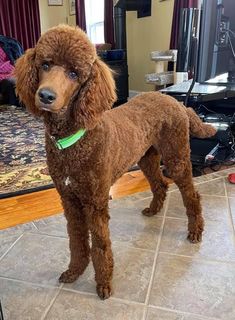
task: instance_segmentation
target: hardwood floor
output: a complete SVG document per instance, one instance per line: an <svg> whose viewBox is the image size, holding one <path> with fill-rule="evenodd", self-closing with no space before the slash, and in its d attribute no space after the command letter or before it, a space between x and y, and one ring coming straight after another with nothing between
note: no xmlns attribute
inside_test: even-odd
<svg viewBox="0 0 235 320"><path fill-rule="evenodd" d="M0 199L0 230L20 224L49 216L60 213L63 211L57 191L54 189L50 189L44 191L36 192L6 199ZM133 171L123 175L116 183L111 189L111 195L113 199L118 198L138 192L144 191L150 188L148 183L143 175L141 171Z"/></svg>

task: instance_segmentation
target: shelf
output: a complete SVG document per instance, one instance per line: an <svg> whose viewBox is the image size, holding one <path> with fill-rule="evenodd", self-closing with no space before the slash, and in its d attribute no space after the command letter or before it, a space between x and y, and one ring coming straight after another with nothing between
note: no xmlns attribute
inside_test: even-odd
<svg viewBox="0 0 235 320"><path fill-rule="evenodd" d="M159 61L169 61L176 62L177 56L177 50L169 50L165 51L154 51L150 53L151 60L158 62Z"/></svg>
<svg viewBox="0 0 235 320"><path fill-rule="evenodd" d="M155 73L147 74L145 75L145 79L148 84L162 85L166 85L171 84L174 82L174 72L172 71L167 71L169 72Z"/></svg>

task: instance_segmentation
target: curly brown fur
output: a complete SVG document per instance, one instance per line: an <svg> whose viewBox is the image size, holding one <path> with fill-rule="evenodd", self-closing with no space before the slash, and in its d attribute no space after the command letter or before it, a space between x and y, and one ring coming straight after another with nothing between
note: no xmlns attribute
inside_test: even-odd
<svg viewBox="0 0 235 320"><path fill-rule="evenodd" d="M163 206L164 201L166 197L166 193L168 188L168 184L161 172L160 167L160 162L161 158L160 156L154 147L150 147L150 148L140 160L138 163L145 176L149 182L153 194L153 198L149 208L145 208L142 212L144 215L149 216L155 215L156 213L160 211Z"/></svg>
<svg viewBox="0 0 235 320"><path fill-rule="evenodd" d="M73 282L86 268L91 254L94 267L98 294L103 300L111 295L111 282L113 270L113 260L108 226L109 216L108 211L109 189L118 178L134 164L138 162L150 184L154 196L149 208L142 213L149 216L156 214L162 208L167 189L167 184L160 171L160 159L162 158L168 172L180 189L187 212L189 222L188 227L189 232L188 237L191 242L200 242L203 229L203 221L199 196L193 185L190 158L189 136L190 130L195 135L200 137L213 135L216 130L202 124L194 112L184 107L173 98L156 92L145 93L134 98L119 108L109 110L116 98L115 87L111 71L96 55L95 49L85 34L79 29L61 25L50 30L41 37L35 48L27 51L16 63L17 90L19 97L33 114L43 117L46 131L46 148L49 171L62 200L68 224L68 232L70 240L71 259L68 270L61 275L60 282ZM57 138L69 136L82 128L88 129L85 136L77 143L64 150L58 150L50 136ZM55 95L55 99L45 103L40 94L41 89L47 89ZM89 248L88 234L90 230L93 248Z"/></svg>

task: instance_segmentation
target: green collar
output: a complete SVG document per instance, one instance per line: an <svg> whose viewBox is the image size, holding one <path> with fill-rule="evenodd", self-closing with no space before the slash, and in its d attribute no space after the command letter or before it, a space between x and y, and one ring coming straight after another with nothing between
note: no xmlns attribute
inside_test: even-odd
<svg viewBox="0 0 235 320"><path fill-rule="evenodd" d="M54 140L55 144L59 150L62 150L67 148L73 145L79 140L83 137L86 131L85 129L80 129L80 130L76 132L76 133L72 135L61 139L55 140L53 136L52 139Z"/></svg>

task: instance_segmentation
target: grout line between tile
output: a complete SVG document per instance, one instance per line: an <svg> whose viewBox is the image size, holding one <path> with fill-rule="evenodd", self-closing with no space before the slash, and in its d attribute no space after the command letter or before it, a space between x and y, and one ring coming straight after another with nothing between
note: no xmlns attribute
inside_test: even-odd
<svg viewBox="0 0 235 320"><path fill-rule="evenodd" d="M61 290L64 291L72 292L73 293L77 293L85 295L95 296L97 297L99 296L95 293L83 291L72 289L74 288L70 288L64 287L65 285L63 282Z"/></svg>
<svg viewBox="0 0 235 320"><path fill-rule="evenodd" d="M225 195L221 195L213 194L214 195L210 194L199 192L202 197L204 196L211 197L226 198L226 196Z"/></svg>
<svg viewBox="0 0 235 320"><path fill-rule="evenodd" d="M207 180L199 182L198 182L194 180L194 185L197 186L213 181L218 180L226 180L224 179L226 176L226 175L224 176L220 176ZM179 191L178 187L176 187L172 190L168 190L167 193L170 193L175 191ZM212 194L204 194L209 196ZM220 196L222 196L221 194Z"/></svg>
<svg viewBox="0 0 235 320"><path fill-rule="evenodd" d="M31 222L35 228L35 229L39 231L39 230L35 223L33 222L38 220L35 220Z"/></svg>
<svg viewBox="0 0 235 320"><path fill-rule="evenodd" d="M200 195L202 196L211 197L215 197L224 198L227 196L225 195L221 195L213 194L215 195L200 192ZM178 189L176 190L169 191L169 193L178 192L179 193L180 192ZM197 186L196 183L195 186Z"/></svg>
<svg viewBox="0 0 235 320"><path fill-rule="evenodd" d="M64 239L68 240L68 237L64 236L51 235L46 233L42 233L38 232L39 233L34 233L30 231L24 233L28 235L39 236L46 236L52 238L57 238Z"/></svg>
<svg viewBox="0 0 235 320"><path fill-rule="evenodd" d="M220 176L214 177L214 178L199 182L196 181L195 178L199 178L198 177L194 177L194 183L195 186L207 183L215 180L224 179L224 178L226 175L224 176ZM208 173L207 175L203 175L203 176L207 176L208 178ZM175 189L178 190L178 188ZM172 191L174 191L173 189Z"/></svg>
<svg viewBox="0 0 235 320"><path fill-rule="evenodd" d="M226 175L222 176L222 175L218 176L217 176L213 178L206 180L207 181L198 182L194 180L194 185L196 186L210 182L216 180L222 179L225 180L223 179L227 176ZM168 189L167 194L177 191L179 191L178 187L174 187L174 189L173 190L169 190ZM127 198L133 195L129 195L127 196L115 199L112 199L112 201L114 200L118 200L123 198ZM150 196L146 197L145 198L136 200L137 201L141 201L152 197ZM212 173L204 175L208 177L210 174L214 174L216 173ZM216 195L216 196L221 197L226 197L221 195ZM211 194L205 194L203 195L210 196L211 196ZM138 192L136 193L141 193L146 192L144 191L142 192ZM228 170L222 170L225 172ZM147 191L150 191L148 190L150 189L146 190Z"/></svg>
<svg viewBox="0 0 235 320"><path fill-rule="evenodd" d="M135 246L127 245L123 242L125 241L113 240L112 243L112 247L119 247L119 246L132 249L138 249L138 250L152 253L156 250L154 249L147 249Z"/></svg>
<svg viewBox="0 0 235 320"><path fill-rule="evenodd" d="M63 284L61 284L58 291L57 291L55 295L52 299L48 306L45 310L40 319L40 320L44 320L46 317L49 311L53 305L55 301L62 289Z"/></svg>
<svg viewBox="0 0 235 320"><path fill-rule="evenodd" d="M149 200L153 199L152 198L152 195L136 200L135 202L140 202L148 199ZM150 189L149 190L150 192Z"/></svg>
<svg viewBox="0 0 235 320"><path fill-rule="evenodd" d="M111 295L111 300L118 301L116 302L121 302L132 305L132 304L142 306L144 306L144 303L130 300L123 299L116 297L112 297Z"/></svg>
<svg viewBox="0 0 235 320"><path fill-rule="evenodd" d="M214 259L197 257L184 255L180 254L172 253L164 251L159 251L159 253L166 255L181 257L195 260L204 262L217 263L231 264L235 264L235 260L224 260Z"/></svg>
<svg viewBox="0 0 235 320"><path fill-rule="evenodd" d="M166 206L164 212L163 219L160 231L155 253L154 258L151 275L150 278L146 296L145 301L145 305L143 313L142 320L145 320L147 316L147 309L150 297L150 294L154 278L155 269L156 267L157 259L159 252L160 248L160 244L164 229L165 221L166 217L166 213L168 209L169 202L169 198L167 198L167 201Z"/></svg>
<svg viewBox="0 0 235 320"><path fill-rule="evenodd" d="M166 219L169 220L177 220L187 222L188 220L185 212L185 218L181 217L183 218L179 217L171 216L166 216ZM207 218L206 220L206 224L215 223L217 224L225 221L224 219L224 221L222 220L214 220L211 218ZM227 212L225 216L228 220L229 219L228 216ZM226 221L226 222L230 222L228 221Z"/></svg>
<svg viewBox="0 0 235 320"><path fill-rule="evenodd" d="M141 209L139 208L132 208L135 209L137 211L134 215L134 213L129 214L127 218L128 220L133 221L133 220L136 221L138 217L139 218L143 218L141 219L145 218L146 220L146 221L150 219L154 219L155 218L156 220L160 218L163 218L163 216L162 212L152 217L144 217L142 213L141 214ZM109 219L113 221L117 220L120 220L120 216L117 215L113 216L111 214L111 219ZM124 208L129 210L129 208L122 207ZM151 202L150 200L149 202Z"/></svg>
<svg viewBox="0 0 235 320"><path fill-rule="evenodd" d="M175 220L173 219L177 220L186 221L187 223L188 220L187 219L186 212L185 214L185 218L176 217L172 216L166 216L166 219Z"/></svg>
<svg viewBox="0 0 235 320"><path fill-rule="evenodd" d="M201 184L209 182L220 179L224 179L227 175L227 174L223 175L220 175L215 177L211 179L206 180L201 182L198 182L194 180L195 185ZM207 174L205 175L202 176L207 176L207 178L209 174ZM198 178L200 179L200 177L196 177L193 179ZM220 172L222 172L221 170ZM213 172L212 174L214 174Z"/></svg>
<svg viewBox="0 0 235 320"><path fill-rule="evenodd" d="M214 177L214 178L199 182L198 182L194 180L194 184L197 185L198 185L210 182L216 180L222 179L225 177L223 176L216 176L218 177ZM209 176L207 175L202 175L205 176Z"/></svg>
<svg viewBox="0 0 235 320"><path fill-rule="evenodd" d="M7 250L0 258L0 263L2 260L14 246L19 240L23 237L24 233L20 235L13 243Z"/></svg>
<svg viewBox="0 0 235 320"><path fill-rule="evenodd" d="M36 286L44 288L53 289L57 289L61 287L59 286L55 286L48 284L41 283L28 281L14 278L8 277L6 277L2 275L0 275L0 279L9 280L13 282L16 282L29 285Z"/></svg>
<svg viewBox="0 0 235 320"><path fill-rule="evenodd" d="M108 299L113 300L118 302L122 302L127 304L131 304L143 306L146 305L142 302L141 302L130 300L120 298L113 296L112 296ZM98 298L97 293L93 293L84 291L77 290L70 288L66 288L63 284L62 291L66 291L75 293L83 295L88 295L93 296Z"/></svg>
<svg viewBox="0 0 235 320"><path fill-rule="evenodd" d="M235 245L235 226L234 226L232 214L231 210L230 201L229 201L226 185L224 180L224 185L225 191L227 202L229 214L229 219L232 227L233 233L233 237L234 243Z"/></svg>
<svg viewBox="0 0 235 320"><path fill-rule="evenodd" d="M201 318L201 317L206 320L220 320L219 318L211 317L209 317L202 315L194 313L187 312L176 309L170 309L163 307L151 305L148 306L154 309L157 309L170 312L175 313L180 313L178 314L183 315L196 316Z"/></svg>

